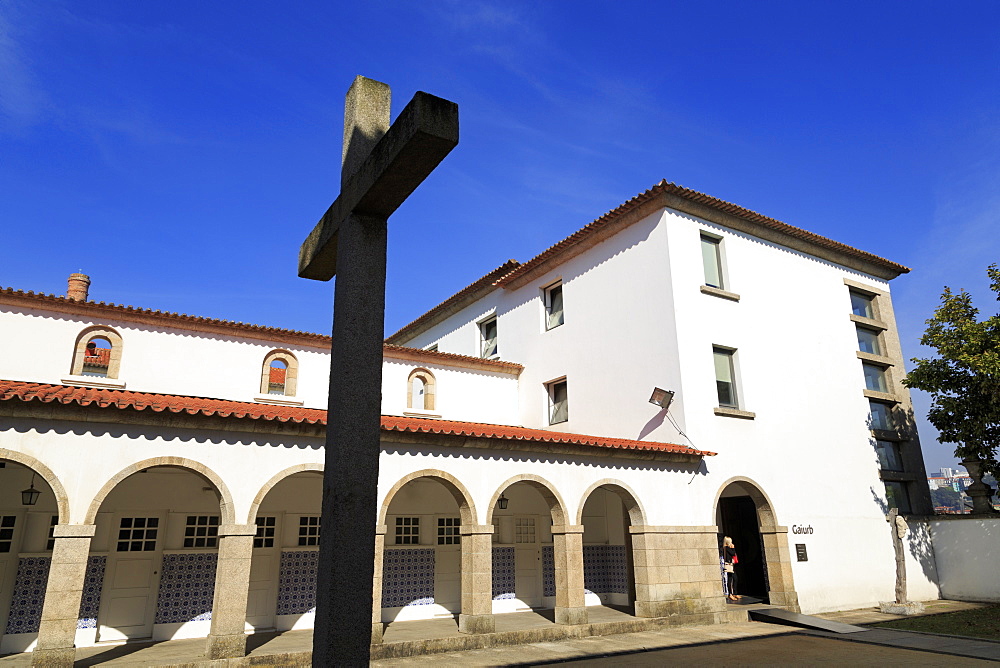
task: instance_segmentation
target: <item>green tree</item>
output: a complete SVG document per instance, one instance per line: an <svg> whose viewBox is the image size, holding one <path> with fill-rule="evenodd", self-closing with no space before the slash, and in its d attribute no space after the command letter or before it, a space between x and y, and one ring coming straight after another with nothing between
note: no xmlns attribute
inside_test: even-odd
<svg viewBox="0 0 1000 668"><path fill-rule="evenodd" d="M1000 444L1000 314L981 320L969 294L964 289L956 294L945 286L939 307L927 322L927 328L921 339L922 344L936 350L936 357L911 359L915 367L902 382L909 387L929 392L933 401L927 419L939 430L939 442L956 444L955 455L963 462L975 482L967 491L973 499L974 512L992 512L988 488L982 482L982 474L1000 475L1000 463L997 459L997 451ZM986 268L991 287L1000 302L1000 269L994 264Z"/></svg>

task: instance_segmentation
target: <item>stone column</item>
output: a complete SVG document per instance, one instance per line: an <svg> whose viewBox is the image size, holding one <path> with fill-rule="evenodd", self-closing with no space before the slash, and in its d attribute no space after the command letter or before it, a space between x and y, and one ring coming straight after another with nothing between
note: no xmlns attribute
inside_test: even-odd
<svg viewBox="0 0 1000 668"><path fill-rule="evenodd" d="M791 560L788 539L788 528L784 526L773 526L767 528L761 527L759 530L762 537L769 589L768 595L770 605L780 606L792 611L799 612L799 607L797 595L794 589L794 584L791 567Z"/></svg>
<svg viewBox="0 0 1000 668"><path fill-rule="evenodd" d="M459 631L463 633L491 633L495 631L495 620L492 611L492 536L494 529L492 525L461 525L461 541L462 568L461 577L461 613L459 617Z"/></svg>
<svg viewBox="0 0 1000 668"><path fill-rule="evenodd" d="M377 525L375 535L373 590L372 621L372 631L371 644L382 644L383 636L383 625L381 621L382 607L382 594L385 538L387 531L387 525Z"/></svg>
<svg viewBox="0 0 1000 668"><path fill-rule="evenodd" d="M209 660L245 657L246 639L245 629L254 537L256 533L256 525L225 524L219 527L219 546L210 633L207 640L206 655Z"/></svg>
<svg viewBox="0 0 1000 668"><path fill-rule="evenodd" d="M671 617L679 624L708 624L721 622L726 609L720 573L717 526L660 526L640 525L629 527L633 542L633 556L636 578L635 614L639 617Z"/></svg>
<svg viewBox="0 0 1000 668"><path fill-rule="evenodd" d="M556 594L555 623L569 625L588 623L588 614L585 604L583 552L583 525L554 525L552 528L555 584Z"/></svg>
<svg viewBox="0 0 1000 668"><path fill-rule="evenodd" d="M91 542L96 530L96 525L81 525L59 524L53 529L54 545L36 647L32 655L32 666L72 667L75 659L75 637Z"/></svg>

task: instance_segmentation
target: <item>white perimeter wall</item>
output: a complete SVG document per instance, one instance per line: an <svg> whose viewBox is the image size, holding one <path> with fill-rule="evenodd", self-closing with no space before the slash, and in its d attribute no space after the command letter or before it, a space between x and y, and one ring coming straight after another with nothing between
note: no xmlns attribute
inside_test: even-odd
<svg viewBox="0 0 1000 668"><path fill-rule="evenodd" d="M1000 569L997 562L1000 551L1000 519L994 518L975 519L971 518L951 519L929 520L934 553L940 578L941 597L945 599L1000 602Z"/></svg>

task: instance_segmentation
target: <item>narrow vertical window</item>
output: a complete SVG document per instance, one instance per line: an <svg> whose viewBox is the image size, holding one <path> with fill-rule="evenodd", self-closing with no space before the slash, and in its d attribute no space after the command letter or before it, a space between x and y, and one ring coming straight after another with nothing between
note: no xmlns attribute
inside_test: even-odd
<svg viewBox="0 0 1000 668"><path fill-rule="evenodd" d="M563 287L561 282L544 289L544 293L546 317L546 330L550 330L564 324L563 293Z"/></svg>
<svg viewBox="0 0 1000 668"><path fill-rule="evenodd" d="M888 385L886 379L885 370L881 367L874 364L866 363L862 363L866 387L868 390L880 392L888 392Z"/></svg>
<svg viewBox="0 0 1000 668"><path fill-rule="evenodd" d="M857 325L858 349L862 352L878 355L882 355L878 332Z"/></svg>
<svg viewBox="0 0 1000 668"><path fill-rule="evenodd" d="M274 350L267 354L264 359L261 377L260 394L266 395L294 397L296 395L298 363L296 357L290 352L286 350Z"/></svg>
<svg viewBox="0 0 1000 668"><path fill-rule="evenodd" d="M118 333L109 328L99 326L89 328L80 333L77 338L71 373L77 375L111 379L117 379L119 374L122 340Z"/></svg>
<svg viewBox="0 0 1000 668"><path fill-rule="evenodd" d="M16 522L16 516L11 515L0 516L0 553L9 553L11 550Z"/></svg>
<svg viewBox="0 0 1000 668"><path fill-rule="evenodd" d="M48 551L52 551L54 548L54 529L58 522L58 515L52 515L51 518L47 536L46 549Z"/></svg>
<svg viewBox="0 0 1000 668"><path fill-rule="evenodd" d="M900 472L904 470L901 457L899 451L898 445L894 442L882 440L876 440L876 448L881 470Z"/></svg>
<svg viewBox="0 0 1000 668"><path fill-rule="evenodd" d="M407 397L407 407L411 409L430 411L435 409L436 384L434 376L428 369L416 369L410 373L408 380Z"/></svg>
<svg viewBox="0 0 1000 668"><path fill-rule="evenodd" d="M717 238L702 234L701 237L701 247L705 278L705 285L720 289L724 289L720 246L721 240Z"/></svg>
<svg viewBox="0 0 1000 668"><path fill-rule="evenodd" d="M93 337L86 345L84 353L84 361L81 375L99 377L107 377L111 353L111 343L105 337Z"/></svg>
<svg viewBox="0 0 1000 668"><path fill-rule="evenodd" d="M270 362L269 371L268 394L277 395L285 395L287 371L288 365L284 360L276 359Z"/></svg>
<svg viewBox="0 0 1000 668"><path fill-rule="evenodd" d="M850 291L852 313L857 316L868 318L875 318L875 314L872 297L855 291Z"/></svg>
<svg viewBox="0 0 1000 668"><path fill-rule="evenodd" d="M909 514L911 511L909 496L905 484L900 482L890 481L884 482L887 500L890 508L896 508L901 514Z"/></svg>
<svg viewBox="0 0 1000 668"><path fill-rule="evenodd" d="M553 382L548 385L549 413L549 424L555 424L568 421L568 395L567 382L564 378L563 380Z"/></svg>
<svg viewBox="0 0 1000 668"><path fill-rule="evenodd" d="M733 359L734 351L716 347L713 351L718 401L720 407L738 407L738 401L736 389Z"/></svg>
<svg viewBox="0 0 1000 668"><path fill-rule="evenodd" d="M481 358L490 359L498 357L498 337L497 318L494 316L479 323L480 336L481 340Z"/></svg>
<svg viewBox="0 0 1000 668"><path fill-rule="evenodd" d="M870 408L870 428L880 430L891 430L895 428L890 406L884 403L872 400L869 400Z"/></svg>

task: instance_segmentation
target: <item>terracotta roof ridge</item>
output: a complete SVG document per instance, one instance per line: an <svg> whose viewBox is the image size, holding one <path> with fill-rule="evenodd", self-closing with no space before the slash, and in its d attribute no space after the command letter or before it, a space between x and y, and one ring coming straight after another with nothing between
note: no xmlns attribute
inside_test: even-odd
<svg viewBox="0 0 1000 668"><path fill-rule="evenodd" d="M383 343L383 348L386 354L391 357L392 351L403 351L410 354L415 354L432 359L444 359L461 360L479 365L491 366L518 371L523 370L523 365L513 362L496 359L488 359L447 352L410 347L391 343Z"/></svg>

